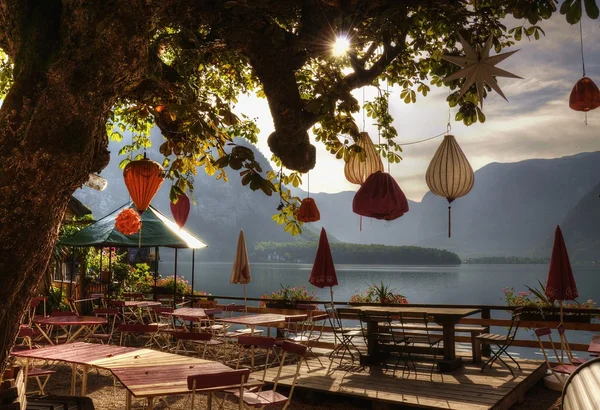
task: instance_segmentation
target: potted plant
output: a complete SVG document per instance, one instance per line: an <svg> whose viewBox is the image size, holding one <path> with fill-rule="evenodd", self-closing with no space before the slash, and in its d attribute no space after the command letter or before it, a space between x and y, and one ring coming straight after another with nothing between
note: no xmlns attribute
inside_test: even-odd
<svg viewBox="0 0 600 410"><path fill-rule="evenodd" d="M264 294L260 299L274 299L272 300L260 302L260 307L274 308L295 309L298 302L304 303L316 300L316 296L315 292L309 293L305 286L301 287L294 287L279 285L282 287L270 295Z"/></svg>
<svg viewBox="0 0 600 410"><path fill-rule="evenodd" d="M536 321L544 320L560 322L560 313L545 313L543 309L546 308L558 307L558 304L549 300L545 294L545 288L542 282L538 280L539 288L534 288L527 286L528 291L515 292L514 288L504 288L503 291L505 301L508 306L522 307L524 311L521 315L521 320ZM563 313L563 321L568 322L590 323L591 319L596 315L583 313L569 313ZM577 301L568 303L563 303L563 308L596 309L596 302L590 299L583 303Z"/></svg>
<svg viewBox="0 0 600 410"><path fill-rule="evenodd" d="M395 289L393 289L381 282L379 285L375 284L368 285L368 289L366 291L352 295L349 302L354 305L358 305L368 303L395 304L408 304L408 301L405 296L395 292Z"/></svg>

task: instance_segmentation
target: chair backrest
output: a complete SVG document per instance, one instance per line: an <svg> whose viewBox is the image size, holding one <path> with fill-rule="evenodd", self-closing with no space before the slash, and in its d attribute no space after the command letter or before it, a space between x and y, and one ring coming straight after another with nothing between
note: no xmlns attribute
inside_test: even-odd
<svg viewBox="0 0 600 410"><path fill-rule="evenodd" d="M596 409L600 409L600 383L597 382L600 380L600 358L596 358L580 365L573 371L565 383L562 391L561 410L575 410Z"/></svg>
<svg viewBox="0 0 600 410"><path fill-rule="evenodd" d="M329 318L330 324L333 331L337 338L338 333L341 331L342 327L341 321L338 316L337 311L337 310L333 304L325 304L324 306L327 314Z"/></svg>
<svg viewBox="0 0 600 410"><path fill-rule="evenodd" d="M407 312L403 312L399 315L399 319L402 327L418 327L418 331L422 333L423 336L427 337L429 343L433 342L432 341L431 337L432 331L430 328L430 323L434 321L430 316L425 313Z"/></svg>
<svg viewBox="0 0 600 410"><path fill-rule="evenodd" d="M520 318L522 310L521 308L516 308L518 309L513 310L512 314L511 323L507 333L507 338L509 342L512 342L515 338L520 325Z"/></svg>
<svg viewBox="0 0 600 410"><path fill-rule="evenodd" d="M93 314L97 316L104 316L108 317L112 315L119 315L120 312L119 309L113 308L98 308L93 310Z"/></svg>
<svg viewBox="0 0 600 410"><path fill-rule="evenodd" d="M212 333L198 332L177 331L175 332L171 332L172 337L177 340L203 341L209 341L212 337Z"/></svg>
<svg viewBox="0 0 600 410"><path fill-rule="evenodd" d="M158 325L133 324L121 324L118 326L118 330L123 333L154 333L158 332Z"/></svg>
<svg viewBox="0 0 600 410"><path fill-rule="evenodd" d="M54 310L51 314L52 317L61 317L74 316L78 316L77 312L71 311L65 311Z"/></svg>
<svg viewBox="0 0 600 410"><path fill-rule="evenodd" d="M565 366L561 359L558 353L552 338L552 333L551 328L545 327L543 328L539 328L534 331L537 338L547 366L550 371L553 373L561 385L563 382L555 371L546 352L543 339L547 337L555 356L560 366Z"/></svg>
<svg viewBox="0 0 600 410"><path fill-rule="evenodd" d="M248 369L240 369L236 370L232 370L216 373L206 373L195 375L191 375L187 377L187 387L194 392L197 390L224 390L232 387L233 386L243 385L248 379L250 372Z"/></svg>
<svg viewBox="0 0 600 410"><path fill-rule="evenodd" d="M290 387L290 390L288 398L288 403L290 402L293 394L303 361L306 357L308 347L305 345L288 341L284 341L281 347L282 353L278 370L277 375L274 381L273 391L276 391L278 383L280 379L283 367L285 366L286 358L289 356L293 356L297 360L296 369L292 383Z"/></svg>
<svg viewBox="0 0 600 410"><path fill-rule="evenodd" d="M237 337L239 346L252 346L266 349L273 348L275 343L276 339L272 337L267 337L248 335L241 335Z"/></svg>
<svg viewBox="0 0 600 410"><path fill-rule="evenodd" d="M123 308L125 305L125 301L117 300L110 300L108 304L110 306L114 307Z"/></svg>

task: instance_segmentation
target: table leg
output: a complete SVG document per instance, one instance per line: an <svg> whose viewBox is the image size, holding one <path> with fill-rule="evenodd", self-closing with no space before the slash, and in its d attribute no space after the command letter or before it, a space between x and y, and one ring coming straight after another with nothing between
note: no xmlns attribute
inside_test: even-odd
<svg viewBox="0 0 600 410"><path fill-rule="evenodd" d="M455 323L451 321L445 322L442 323L443 329L443 360L438 361L438 366L441 372L449 372L461 367L462 365L462 361L460 357L456 358L455 347Z"/></svg>
<svg viewBox="0 0 600 410"><path fill-rule="evenodd" d="M126 399L126 410L130 410L131 408L132 397L130 392L128 391L127 390Z"/></svg>
<svg viewBox="0 0 600 410"><path fill-rule="evenodd" d="M25 392L27 392L28 376L29 368L29 364L30 360L28 357L26 360L24 376L24 386Z"/></svg>
<svg viewBox="0 0 600 410"><path fill-rule="evenodd" d="M367 324L367 341L368 353L367 357L361 358L366 362L360 364L375 364L378 362L377 357L379 354L379 350L378 345L374 339L374 334L377 333L377 322L373 321L369 321ZM345 339L341 336L342 341Z"/></svg>
<svg viewBox="0 0 600 410"><path fill-rule="evenodd" d="M69 331L70 335L68 338L65 343L69 343L76 339L81 333L87 330L88 330L88 326L81 325L75 332L71 334ZM88 333L91 333L89 330Z"/></svg>
<svg viewBox="0 0 600 410"><path fill-rule="evenodd" d="M148 407L147 405L148 410L153 410L154 406L153 408L153 401L154 397L148 397L147 401Z"/></svg>
<svg viewBox="0 0 600 410"><path fill-rule="evenodd" d="M88 365L84 365L83 368L82 382L81 389L81 396L86 397L87 393L87 382L89 366Z"/></svg>
<svg viewBox="0 0 600 410"><path fill-rule="evenodd" d="M71 388L71 395L74 396L75 396L76 377L77 375L77 364L73 363L72 366Z"/></svg>
<svg viewBox="0 0 600 410"><path fill-rule="evenodd" d="M49 343L51 345L55 345L49 336L42 328L39 324L35 323L36 328L37 328L44 337Z"/></svg>

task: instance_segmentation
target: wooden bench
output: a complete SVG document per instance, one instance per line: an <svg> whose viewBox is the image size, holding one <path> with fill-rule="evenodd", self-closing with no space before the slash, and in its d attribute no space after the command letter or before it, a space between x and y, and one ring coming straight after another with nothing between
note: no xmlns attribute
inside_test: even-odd
<svg viewBox="0 0 600 410"><path fill-rule="evenodd" d="M66 396L42 396L36 395L26 396L25 389L24 372L19 370L14 380L14 386L0 391L0 410L94 410L95 408L91 399L86 397Z"/></svg>
<svg viewBox="0 0 600 410"><path fill-rule="evenodd" d="M476 363L481 361L481 347L475 337L489 330L484 326L466 325L455 325L455 333L468 333L471 335L472 355L473 362ZM400 324L396 323L391 326L393 327L403 329L403 330L424 331L425 327L420 324ZM428 324L427 330L431 332L442 332L444 327L434 324Z"/></svg>
<svg viewBox="0 0 600 410"><path fill-rule="evenodd" d="M562 394L561 407L562 410L575 410L600 409L600 358L596 358L580 365L569 377L564 386Z"/></svg>

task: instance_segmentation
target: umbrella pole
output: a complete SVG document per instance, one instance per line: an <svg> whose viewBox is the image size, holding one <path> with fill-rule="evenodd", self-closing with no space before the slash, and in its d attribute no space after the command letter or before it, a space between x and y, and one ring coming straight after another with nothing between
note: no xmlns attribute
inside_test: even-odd
<svg viewBox="0 0 600 410"><path fill-rule="evenodd" d="M192 282L191 287L191 308L192 306L193 308L195 299L194 298L194 286L195 266L195 249L192 249L192 268L191 272L192 278L191 277Z"/></svg>
<svg viewBox="0 0 600 410"><path fill-rule="evenodd" d="M176 304L177 286L177 262L178 250L179 249L175 248L174 268L174 279L173 304L173 308L176 308Z"/></svg>
<svg viewBox="0 0 600 410"><path fill-rule="evenodd" d="M243 286L244 294L244 309L246 313L247 311L247 298L246 289L246 285L244 282Z"/></svg>
<svg viewBox="0 0 600 410"><path fill-rule="evenodd" d="M560 322L562 325L563 321L563 301L561 300L559 301L560 311ZM564 346L563 339L561 336L561 363L564 363Z"/></svg>
<svg viewBox="0 0 600 410"><path fill-rule="evenodd" d="M333 294L334 294L333 289L331 286L330 289L331 302L332 306L334 303L334 299Z"/></svg>

